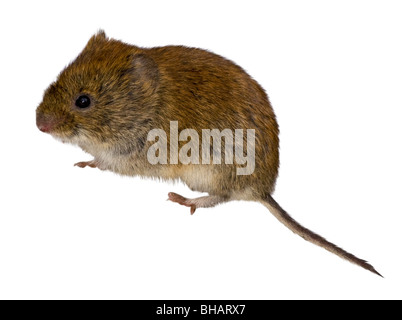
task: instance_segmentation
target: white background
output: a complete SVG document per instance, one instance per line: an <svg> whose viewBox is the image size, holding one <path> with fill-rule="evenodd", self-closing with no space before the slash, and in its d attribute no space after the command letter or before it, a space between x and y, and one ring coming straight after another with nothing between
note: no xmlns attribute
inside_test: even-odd
<svg viewBox="0 0 402 320"><path fill-rule="evenodd" d="M0 6L1 51L0 68L1 105L0 282L0 299L358 299L400 299L402 282L401 128L402 118L402 9L399 1L139 1L71 1L3 1ZM74 59L91 35L100 28L105 29L108 36L141 46L156 46L176 44L205 48L229 58L243 67L267 90L277 115L281 130L281 166L275 198L299 222L361 258L368 259L385 278L381 278L349 263L295 236L275 219L261 204L234 201L211 209L200 209L191 217L188 208L166 201L168 191L174 191L189 197L198 196L183 185L123 177L94 169L73 167L74 162L92 159L78 148L62 144L39 131L35 125L35 109L41 100L43 92L67 63Z"/></svg>

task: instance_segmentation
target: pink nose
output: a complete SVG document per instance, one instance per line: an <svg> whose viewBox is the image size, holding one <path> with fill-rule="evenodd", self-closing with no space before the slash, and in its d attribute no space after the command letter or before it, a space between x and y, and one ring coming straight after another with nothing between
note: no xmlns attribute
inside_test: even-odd
<svg viewBox="0 0 402 320"><path fill-rule="evenodd" d="M50 132L51 128L51 126L50 125L42 124L44 123L40 124L37 125L40 131L47 133Z"/></svg>
<svg viewBox="0 0 402 320"><path fill-rule="evenodd" d="M36 122L36 124L39 130L43 132L48 133L52 131L57 124L58 122L52 117L48 115L44 115L43 113L37 113Z"/></svg>

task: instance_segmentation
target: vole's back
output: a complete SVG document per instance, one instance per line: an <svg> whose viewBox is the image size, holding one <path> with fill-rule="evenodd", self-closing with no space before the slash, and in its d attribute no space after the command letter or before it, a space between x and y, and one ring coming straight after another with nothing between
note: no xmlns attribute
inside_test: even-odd
<svg viewBox="0 0 402 320"><path fill-rule="evenodd" d="M216 191L228 188L236 191L250 188L259 195L273 192L279 165L279 150L278 127L275 116L266 94L259 84L246 73L241 67L222 57L204 50L177 46L170 46L144 50L145 54L149 55L158 65L160 76L160 82L159 93L161 101L160 110L163 115L163 129L169 133L169 121L178 121L179 131L186 128L196 129L201 138L201 129L229 129L233 131L237 129L255 129L256 142L255 151L255 171L250 175L235 175L235 166L216 166L209 168L216 173L215 183L218 187ZM193 168L198 170L202 168Z"/></svg>

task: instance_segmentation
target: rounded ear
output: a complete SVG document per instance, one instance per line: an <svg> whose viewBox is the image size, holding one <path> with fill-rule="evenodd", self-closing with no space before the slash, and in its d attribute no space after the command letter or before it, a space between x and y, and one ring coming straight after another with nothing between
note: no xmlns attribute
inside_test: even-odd
<svg viewBox="0 0 402 320"><path fill-rule="evenodd" d="M155 92L159 84L160 76L158 66L153 59L145 54L134 54L132 57L133 70L132 70L134 78L136 83L141 84L142 89L146 91L147 93L151 93Z"/></svg>
<svg viewBox="0 0 402 320"><path fill-rule="evenodd" d="M108 39L104 31L100 29L100 30L91 37L82 52L85 52L90 51L95 47L96 47L100 44L105 42L109 40Z"/></svg>

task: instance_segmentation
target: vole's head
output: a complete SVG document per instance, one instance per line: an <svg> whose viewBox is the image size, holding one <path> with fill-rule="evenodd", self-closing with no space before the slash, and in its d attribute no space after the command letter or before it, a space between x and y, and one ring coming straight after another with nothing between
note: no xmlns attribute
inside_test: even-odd
<svg viewBox="0 0 402 320"><path fill-rule="evenodd" d="M142 49L107 38L104 32L99 32L91 38L85 48L77 58L61 72L57 79L45 92L42 103L38 107L36 111L36 120L38 128L65 142L80 144L90 143L95 144L112 144L126 137L132 136L136 128L150 121L157 98L157 89L159 81L159 74L157 66L153 60L146 55Z"/></svg>

